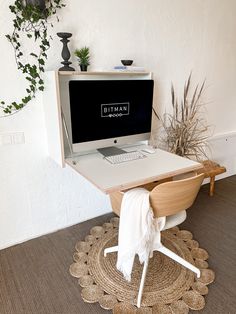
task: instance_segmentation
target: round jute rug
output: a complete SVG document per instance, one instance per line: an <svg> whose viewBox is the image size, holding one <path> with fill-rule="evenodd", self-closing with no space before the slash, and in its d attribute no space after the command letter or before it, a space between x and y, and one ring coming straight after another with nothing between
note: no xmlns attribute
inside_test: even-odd
<svg viewBox="0 0 236 314"><path fill-rule="evenodd" d="M74 262L70 267L70 274L74 277L79 278L79 283L82 288L81 295L84 301L90 303L99 302L101 307L108 310L112 310L116 314L148 313L159 314L184 314L189 312L189 309L194 310L200 310L204 308L205 304L204 296L208 293L208 289L207 285L214 281L215 276L213 271L209 269L207 260L209 256L206 250L199 248L198 242L194 240L191 232L184 230L180 230L176 227L162 232L162 243L171 250L191 263L201 269L201 276L198 280L193 273L169 258L158 252L154 252L153 258L150 259L143 293L141 308L137 309L136 305L139 286L143 267L136 257L133 269L131 282L127 282L116 268L116 263L117 253L111 253L104 257L104 249L112 246L117 245L119 218L112 218L110 222L104 223L103 226L95 226L90 230L90 234L85 237L85 241L79 241L76 245L76 251L73 256Z"/></svg>

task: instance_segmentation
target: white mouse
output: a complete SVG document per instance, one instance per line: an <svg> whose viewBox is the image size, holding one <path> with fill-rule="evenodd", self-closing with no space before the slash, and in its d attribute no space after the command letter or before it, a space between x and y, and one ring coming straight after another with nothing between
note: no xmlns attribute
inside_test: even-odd
<svg viewBox="0 0 236 314"><path fill-rule="evenodd" d="M150 154L154 153L157 151L153 148L149 147L142 149L142 151Z"/></svg>

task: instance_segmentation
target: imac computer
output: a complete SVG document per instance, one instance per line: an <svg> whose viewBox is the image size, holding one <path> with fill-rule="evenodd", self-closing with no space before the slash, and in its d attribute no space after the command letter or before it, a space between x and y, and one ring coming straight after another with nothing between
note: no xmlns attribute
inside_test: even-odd
<svg viewBox="0 0 236 314"><path fill-rule="evenodd" d="M108 147L117 147L127 144L135 144L138 142L150 139L152 115L153 89L154 83L151 79L146 79L135 80L132 79L128 80L73 80L69 81L70 113L70 119L71 121L70 130L73 152L78 153L92 151Z"/></svg>

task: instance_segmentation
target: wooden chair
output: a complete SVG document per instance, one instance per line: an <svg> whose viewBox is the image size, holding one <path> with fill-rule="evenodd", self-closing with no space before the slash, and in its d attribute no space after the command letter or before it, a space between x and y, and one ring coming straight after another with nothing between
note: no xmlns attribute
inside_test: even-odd
<svg viewBox="0 0 236 314"><path fill-rule="evenodd" d="M150 202L155 218L162 217L166 217L166 222L163 230L169 229L182 223L186 218L186 211L193 203L197 195L205 175L203 174L192 176L189 178L157 184L154 186L150 184L144 187L150 190ZM200 270L161 244L161 245L155 248L154 249L168 256L177 262L194 272L199 279L200 275ZM125 193L119 192L110 194L113 211L119 216L122 198ZM144 264L137 300L137 306L140 307L142 295L148 264L148 259ZM109 253L118 251L118 246L104 249L104 256ZM149 256L152 258L153 252L149 252Z"/></svg>

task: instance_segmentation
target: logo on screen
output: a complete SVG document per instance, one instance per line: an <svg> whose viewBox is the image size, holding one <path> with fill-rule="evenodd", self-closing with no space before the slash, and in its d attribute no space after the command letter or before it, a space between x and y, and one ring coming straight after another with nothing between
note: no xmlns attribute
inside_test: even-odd
<svg viewBox="0 0 236 314"><path fill-rule="evenodd" d="M122 103L115 103L105 104L101 104L101 117L106 117L110 118L121 117L125 115L129 115L130 107L130 103L128 102L124 102Z"/></svg>

